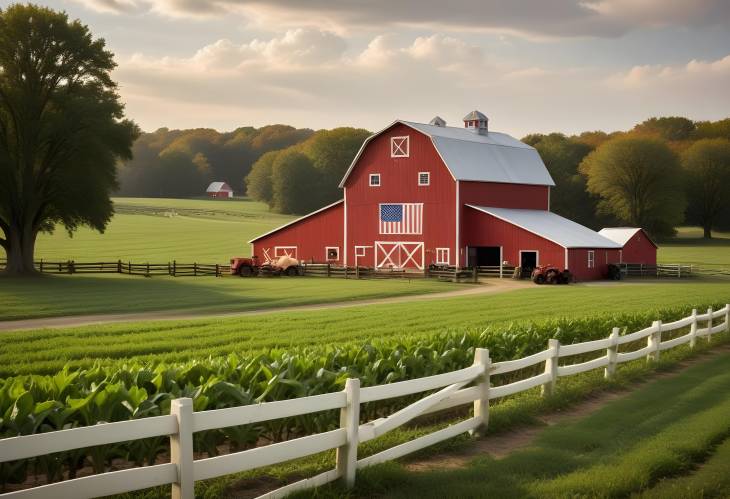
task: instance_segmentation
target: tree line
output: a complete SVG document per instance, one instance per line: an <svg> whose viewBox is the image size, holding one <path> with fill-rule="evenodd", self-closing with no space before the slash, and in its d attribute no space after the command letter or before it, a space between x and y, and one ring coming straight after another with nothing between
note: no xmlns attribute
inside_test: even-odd
<svg viewBox="0 0 730 499"><path fill-rule="evenodd" d="M569 136L560 133L527 135L522 140L537 149L556 183L551 196L551 209L557 213L592 228L620 225L643 227L657 238L671 237L680 224L697 225L703 228L704 236L710 239L712 230L730 230L730 119L696 122L683 117L655 117L642 122L629 131L608 133L598 131Z"/></svg>

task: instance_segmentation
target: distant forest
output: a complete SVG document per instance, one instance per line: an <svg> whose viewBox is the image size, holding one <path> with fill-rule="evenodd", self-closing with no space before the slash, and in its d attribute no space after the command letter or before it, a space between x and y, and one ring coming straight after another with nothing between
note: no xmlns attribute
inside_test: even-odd
<svg viewBox="0 0 730 499"><path fill-rule="evenodd" d="M657 237L672 236L675 227L683 223L702 226L708 238L712 229L730 229L730 119L695 122L682 117L650 118L628 131L611 132L592 131L570 136L559 133L529 135L521 139L537 149L556 183L551 195L551 210L592 228L613 225L640 225ZM147 197L182 197L201 196L210 181L227 181L238 195L244 194L268 204L273 212L303 214L342 198L337 185L363 141L371 133L364 129L342 128L315 131L272 124L261 128L245 127L224 134L211 129L171 130L164 128L141 136L134 145L134 158L119 167L119 195Z"/></svg>

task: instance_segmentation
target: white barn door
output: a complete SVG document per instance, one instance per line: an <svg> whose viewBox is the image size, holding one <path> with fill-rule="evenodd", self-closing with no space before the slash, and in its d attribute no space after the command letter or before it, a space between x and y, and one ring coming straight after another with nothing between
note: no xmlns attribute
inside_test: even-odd
<svg viewBox="0 0 730 499"><path fill-rule="evenodd" d="M408 267L415 267L422 271L424 267L424 242L379 242L375 241L375 268L393 268L400 269Z"/></svg>

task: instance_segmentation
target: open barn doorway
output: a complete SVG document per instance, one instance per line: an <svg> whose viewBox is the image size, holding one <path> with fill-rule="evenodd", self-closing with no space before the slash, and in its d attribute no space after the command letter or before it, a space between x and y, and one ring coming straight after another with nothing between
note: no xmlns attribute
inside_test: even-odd
<svg viewBox="0 0 730 499"><path fill-rule="evenodd" d="M477 266L482 267L486 266L493 267L499 267L501 262L501 247L497 246L491 247L468 247L468 259L467 266Z"/></svg>
<svg viewBox="0 0 730 499"><path fill-rule="evenodd" d="M530 277L533 270L538 264L538 252L530 250L520 250L520 265L522 272L522 277Z"/></svg>

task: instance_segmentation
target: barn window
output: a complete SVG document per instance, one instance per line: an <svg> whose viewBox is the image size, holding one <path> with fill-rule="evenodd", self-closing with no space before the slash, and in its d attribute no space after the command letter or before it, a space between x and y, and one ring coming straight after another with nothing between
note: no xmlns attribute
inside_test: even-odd
<svg viewBox="0 0 730 499"><path fill-rule="evenodd" d="M587 259L588 257L587 266L589 268L594 268L595 266L595 251L591 250L587 252Z"/></svg>
<svg viewBox="0 0 730 499"><path fill-rule="evenodd" d="M370 174L369 177L369 186L379 186L381 185L380 180L380 174L378 173L376 174Z"/></svg>
<svg viewBox="0 0 730 499"><path fill-rule="evenodd" d="M358 257L365 257L366 255L366 246L356 246L355 249L355 256Z"/></svg>
<svg viewBox="0 0 730 499"><path fill-rule="evenodd" d="M397 137L391 137L391 157L395 158L400 157L409 157L409 136L399 136Z"/></svg>
<svg viewBox="0 0 730 499"><path fill-rule="evenodd" d="M339 247L326 247L326 259L329 261L335 261L339 260Z"/></svg>
<svg viewBox="0 0 730 499"><path fill-rule="evenodd" d="M430 185L430 173L428 172L419 172L418 177L418 185L421 186L426 186Z"/></svg>
<svg viewBox="0 0 730 499"><path fill-rule="evenodd" d="M450 258L450 248L436 248L436 264L443 264L448 265Z"/></svg>

